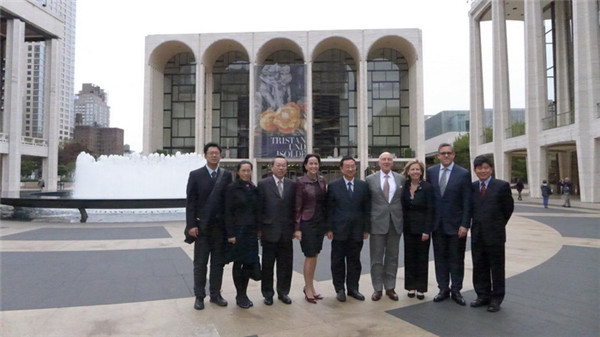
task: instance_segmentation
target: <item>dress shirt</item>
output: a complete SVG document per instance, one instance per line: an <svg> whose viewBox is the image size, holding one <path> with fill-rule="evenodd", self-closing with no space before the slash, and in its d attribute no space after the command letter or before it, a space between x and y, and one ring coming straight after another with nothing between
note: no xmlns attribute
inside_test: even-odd
<svg viewBox="0 0 600 337"><path fill-rule="evenodd" d="M482 180L478 181L480 182L480 192L481 190L482 184L485 184L487 190L488 187L489 189L489 183L491 179L491 175L489 178L484 181L480 181Z"/></svg>
<svg viewBox="0 0 600 337"><path fill-rule="evenodd" d="M454 166L454 162L452 162L449 166L445 168L447 170L446 175L446 187L450 177L450 176ZM441 181L441 178L443 174L444 167L441 163L440 165L440 168L439 181Z"/></svg>
<svg viewBox="0 0 600 337"><path fill-rule="evenodd" d="M383 192L383 188L385 180L385 176L387 175L388 177L389 191L388 202L392 202L391 201L395 192L397 188L395 180L391 170L387 173L387 174L382 171L380 171L380 185Z"/></svg>

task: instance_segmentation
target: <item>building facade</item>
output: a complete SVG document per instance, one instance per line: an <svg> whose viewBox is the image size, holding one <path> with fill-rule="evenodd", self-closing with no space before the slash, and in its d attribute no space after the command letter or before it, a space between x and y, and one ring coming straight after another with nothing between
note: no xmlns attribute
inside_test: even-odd
<svg viewBox="0 0 600 337"><path fill-rule="evenodd" d="M84 146L95 157L102 155L124 155L124 130L119 128L113 128L83 125L76 125L74 133L74 141Z"/></svg>
<svg viewBox="0 0 600 337"><path fill-rule="evenodd" d="M107 103L107 94L98 86L88 83L82 84L82 88L77 95L74 104L77 123L77 125L82 125L95 126L107 128L110 126L110 108Z"/></svg>
<svg viewBox="0 0 600 337"><path fill-rule="evenodd" d="M424 158L423 141L422 45L420 29L392 29L386 30L311 31L214 34L154 35L146 37L143 152L148 153L160 150L168 153L183 152L202 152L203 145L212 140L224 147L224 164L237 162L241 159L248 159L256 163L255 175L262 176L274 156L283 155L289 158L291 174L301 174L300 164L307 153L319 153L323 160L323 172L327 175L337 175L339 159L345 155L356 157L362 177L375 167L380 152L389 151L395 156L398 168L411 158Z"/></svg>
<svg viewBox="0 0 600 337"><path fill-rule="evenodd" d="M525 0L516 1L480 0L473 1L469 15L470 24L471 92L471 158L481 154L492 155L494 159L496 176L506 180L510 179L511 159L516 156L526 156L528 178L532 197L541 197L539 186L544 179L553 183L570 176L583 202L600 202L600 7L600 2L596 0ZM510 117L510 89L506 23L508 19L523 23L525 46L525 132L514 132L522 129ZM493 58L493 122L487 126L484 120L484 103L481 24L486 21L491 22Z"/></svg>
<svg viewBox="0 0 600 337"><path fill-rule="evenodd" d="M1 191L20 191L21 156L33 156L42 158L42 177L46 183L46 189L56 190L57 182L59 135L59 127L61 100L59 95L61 84L61 45L65 29L65 21L38 2L33 0L8 1L1 0L0 5L1 35L0 44L2 65L0 121ZM36 108L44 115L28 119L26 109L34 107L27 100L27 96L31 96L26 90L38 90L39 97L43 97ZM36 64L28 61L28 43L44 43L42 60ZM44 73L38 75L38 88L27 88L27 84L36 82L27 78L35 75L35 66L39 66L37 70ZM30 137L25 131L32 131ZM25 123L29 120L30 124Z"/></svg>

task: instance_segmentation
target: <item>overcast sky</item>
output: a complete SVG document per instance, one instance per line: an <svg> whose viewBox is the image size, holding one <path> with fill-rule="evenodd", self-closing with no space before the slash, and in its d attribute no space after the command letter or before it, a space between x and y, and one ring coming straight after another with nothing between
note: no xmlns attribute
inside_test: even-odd
<svg viewBox="0 0 600 337"><path fill-rule="evenodd" d="M424 114L435 114L442 110L469 109L469 46L468 13L470 6L466 0L408 0L348 2L329 0L307 0L295 2L264 0L237 0L221 1L199 0L156 0L134 1L112 0L77 0L75 92L79 92L82 83L95 83L108 93L108 103L111 108L111 126L125 129L125 142L136 152L142 151L143 119L144 44L145 36L157 34L219 33L242 32L316 30L405 28L417 28L423 30ZM491 57L491 53L485 53L484 60Z"/></svg>

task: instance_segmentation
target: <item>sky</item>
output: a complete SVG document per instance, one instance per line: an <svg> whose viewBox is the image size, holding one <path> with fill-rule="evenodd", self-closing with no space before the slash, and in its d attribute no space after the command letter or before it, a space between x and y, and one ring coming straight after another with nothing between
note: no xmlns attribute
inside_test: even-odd
<svg viewBox="0 0 600 337"><path fill-rule="evenodd" d="M75 75L75 92L80 91L82 83L93 83L104 89L107 94L111 113L110 126L124 129L126 143L136 152L142 152L143 123L144 53L146 36L158 34L222 33L241 32L413 28L422 29L424 89L424 113L431 116L443 110L465 110L469 108L469 28L468 12L471 5L465 0L388 0L368 2L345 2L334 0L307 0L296 2L265 0L238 0L220 1L198 0L156 0L134 1L112 0L77 0ZM485 54L484 60L491 58L491 54Z"/></svg>

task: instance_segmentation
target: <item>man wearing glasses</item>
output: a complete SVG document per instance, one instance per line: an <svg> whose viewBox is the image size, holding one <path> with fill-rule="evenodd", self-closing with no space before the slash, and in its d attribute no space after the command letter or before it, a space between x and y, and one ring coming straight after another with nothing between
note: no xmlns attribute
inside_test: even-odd
<svg viewBox="0 0 600 337"><path fill-rule="evenodd" d="M464 260L467 232L470 227L471 207L471 189L470 174L468 170L454 163L455 153L451 144L443 143L438 147L437 157L441 163L428 168L426 180L434 187L435 203L435 214L434 227L432 235L434 251L436 278L439 290L439 294L434 297L434 302L440 302L450 297L461 306L466 304L461 292L464 275Z"/></svg>

